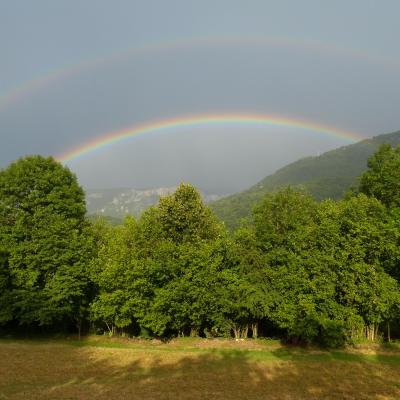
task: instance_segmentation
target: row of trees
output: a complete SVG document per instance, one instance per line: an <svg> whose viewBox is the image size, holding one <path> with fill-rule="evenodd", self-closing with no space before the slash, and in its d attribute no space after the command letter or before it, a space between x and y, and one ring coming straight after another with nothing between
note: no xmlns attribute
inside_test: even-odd
<svg viewBox="0 0 400 400"><path fill-rule="evenodd" d="M101 332L126 333L165 337L176 335L231 336L241 338L273 335L294 341L304 341L336 346L364 337L374 341L383 330L388 338L399 322L400 236L400 150L383 145L369 161L369 168L360 181L360 189L343 200L317 202L306 193L288 188L267 196L254 209L252 223L243 226L231 235L204 204L195 187L182 184L173 195L162 198L157 206L149 208L138 220L128 217L122 226L112 227L101 219L91 225L85 218L84 194L71 172L50 158L30 157L15 162L0 173L0 324L7 331L17 326L46 326L59 330L67 330L74 326L80 331L83 327Z"/></svg>

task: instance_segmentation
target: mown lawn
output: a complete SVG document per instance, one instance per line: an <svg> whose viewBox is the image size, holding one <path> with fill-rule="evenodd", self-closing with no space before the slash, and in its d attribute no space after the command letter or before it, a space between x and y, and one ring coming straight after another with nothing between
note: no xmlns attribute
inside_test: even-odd
<svg viewBox="0 0 400 400"><path fill-rule="evenodd" d="M343 351L328 351L287 347L272 341L253 341L237 342L229 340L177 340L167 343L140 340L130 341L90 337L83 340L0 340L0 399L206 399L400 399L400 350L394 346L390 348L376 346Z"/></svg>

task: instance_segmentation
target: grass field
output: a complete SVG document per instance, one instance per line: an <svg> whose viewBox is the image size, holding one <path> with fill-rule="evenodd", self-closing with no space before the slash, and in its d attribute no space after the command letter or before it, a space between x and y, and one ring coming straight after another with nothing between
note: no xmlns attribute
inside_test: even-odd
<svg viewBox="0 0 400 400"><path fill-rule="evenodd" d="M328 351L287 347L273 341L246 341L183 339L165 343L141 340L117 340L95 337L90 337L83 340L0 340L0 399L206 399L400 399L400 349L395 346L387 347L374 346L344 351Z"/></svg>

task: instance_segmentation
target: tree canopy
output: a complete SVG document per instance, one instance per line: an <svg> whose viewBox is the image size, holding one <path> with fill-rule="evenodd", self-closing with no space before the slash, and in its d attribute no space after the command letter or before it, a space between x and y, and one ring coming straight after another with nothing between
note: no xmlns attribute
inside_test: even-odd
<svg viewBox="0 0 400 400"><path fill-rule="evenodd" d="M7 292L6 299L2 299L9 311L6 315L8 319L16 319L21 323L51 324L64 319L81 320L82 308L87 302L85 290L87 285L86 266L89 242L85 234L85 208L84 193L78 184L75 175L53 159L39 156L33 156L18 160L0 172L0 234L3 274Z"/></svg>
<svg viewBox="0 0 400 400"><path fill-rule="evenodd" d="M371 156L368 161L368 170L361 176L360 183L360 191L370 196L373 196L389 207L400 207L400 145L394 148L389 144L383 144L379 147L378 151Z"/></svg>

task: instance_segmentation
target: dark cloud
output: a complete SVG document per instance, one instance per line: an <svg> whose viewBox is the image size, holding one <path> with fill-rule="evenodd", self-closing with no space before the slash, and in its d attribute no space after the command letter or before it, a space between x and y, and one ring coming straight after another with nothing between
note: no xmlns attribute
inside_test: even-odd
<svg viewBox="0 0 400 400"><path fill-rule="evenodd" d="M198 4L189 12L181 2L173 2L167 11L162 1L152 12L148 3L132 2L94 2L92 9L74 2L37 2L31 15L18 5L6 7L8 21L0 29L2 54L9 55L0 61L3 92L34 75L36 71L49 71L72 62L114 54L124 48L133 48L145 42L162 42L172 38L190 38L195 36L276 37L293 37L292 45L279 46L266 43L250 44L243 40L225 46L223 40L205 45L194 41L185 46L131 55L71 74L26 94L9 105L0 107L0 166L4 166L13 159L29 153L58 154L105 133L154 120L196 113L235 111L274 114L316 121L340 128L359 132L366 137L400 128L399 111L400 76L392 35L399 37L400 29L396 24L388 25L395 11L400 11L398 3L387 2L387 9L364 2L359 5L337 2L328 13L312 1L304 2L301 11L291 2L266 7L266 2L224 3L230 19L218 14L222 5L209 2ZM287 128L261 130L249 127L214 127L210 126L137 138L86 156L70 164L84 185L91 187L130 186L142 187L169 186L186 179L208 191L229 192L245 188L282 165L304 155L315 154L345 143L341 140ZM295 45L311 39L322 43L319 47ZM374 16L374 26L367 29L365 21ZM22 27L19 32L10 20ZM280 27L271 15L281 20ZM336 51L347 46L349 51ZM341 14L345 4L346 16Z"/></svg>

